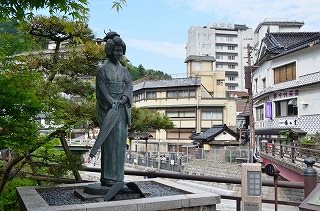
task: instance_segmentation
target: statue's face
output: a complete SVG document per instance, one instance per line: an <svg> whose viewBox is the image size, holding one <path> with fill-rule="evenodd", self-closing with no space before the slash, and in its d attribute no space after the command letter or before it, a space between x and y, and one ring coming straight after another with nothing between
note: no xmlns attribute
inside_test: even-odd
<svg viewBox="0 0 320 211"><path fill-rule="evenodd" d="M123 55L123 50L122 46L115 46L113 52L113 56L115 61L120 61Z"/></svg>

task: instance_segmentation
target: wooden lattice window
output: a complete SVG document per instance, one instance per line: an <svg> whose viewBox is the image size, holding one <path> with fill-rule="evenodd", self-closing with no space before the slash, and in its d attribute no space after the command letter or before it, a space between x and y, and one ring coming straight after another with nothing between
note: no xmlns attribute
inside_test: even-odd
<svg viewBox="0 0 320 211"><path fill-rule="evenodd" d="M295 80L296 78L296 62L292 62L294 63L287 64L279 67L274 68L274 83L276 84L288 81Z"/></svg>

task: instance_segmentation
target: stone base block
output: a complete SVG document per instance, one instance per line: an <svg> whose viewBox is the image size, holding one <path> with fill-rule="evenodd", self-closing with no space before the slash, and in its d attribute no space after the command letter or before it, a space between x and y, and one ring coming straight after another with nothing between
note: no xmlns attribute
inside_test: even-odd
<svg viewBox="0 0 320 211"><path fill-rule="evenodd" d="M205 192L205 191L181 185L168 180L160 179L145 179L147 180L135 181L136 182L152 181L162 185L181 190L183 194L157 197L152 197L133 199L126 198L126 200L112 201L106 202L97 200L97 198L92 198L91 203L84 203L79 199L80 203L69 205L50 206L41 196L38 192L52 189L67 190L73 189L78 191L76 192L86 198L90 198L83 190L85 185L90 184L83 184L61 185L57 187L18 187L17 192L20 198L21 211L37 211L44 210L49 211L58 210L65 211L69 210L80 211L125 211L147 211L166 210L201 211L216 211L216 204L220 204L220 196L216 194Z"/></svg>

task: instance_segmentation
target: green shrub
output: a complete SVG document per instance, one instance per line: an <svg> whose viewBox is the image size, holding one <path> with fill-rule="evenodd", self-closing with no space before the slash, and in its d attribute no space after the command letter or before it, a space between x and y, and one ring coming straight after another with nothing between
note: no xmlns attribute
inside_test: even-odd
<svg viewBox="0 0 320 211"><path fill-rule="evenodd" d="M307 147L308 148L314 145L314 138L310 136L306 136L300 139L302 140L300 142L303 147Z"/></svg>
<svg viewBox="0 0 320 211"><path fill-rule="evenodd" d="M36 182L31 180L15 178L16 179L14 179L7 183L4 189L0 194L0 211L9 211L18 210L18 205L16 191L16 187L25 186L32 186L36 185Z"/></svg>

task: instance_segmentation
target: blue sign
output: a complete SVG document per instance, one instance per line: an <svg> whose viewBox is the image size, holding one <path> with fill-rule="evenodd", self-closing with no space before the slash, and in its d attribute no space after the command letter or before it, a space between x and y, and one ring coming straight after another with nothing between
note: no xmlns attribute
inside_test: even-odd
<svg viewBox="0 0 320 211"><path fill-rule="evenodd" d="M272 116L272 102L270 101L266 102L265 103L265 116L266 118L270 118L271 120Z"/></svg>

